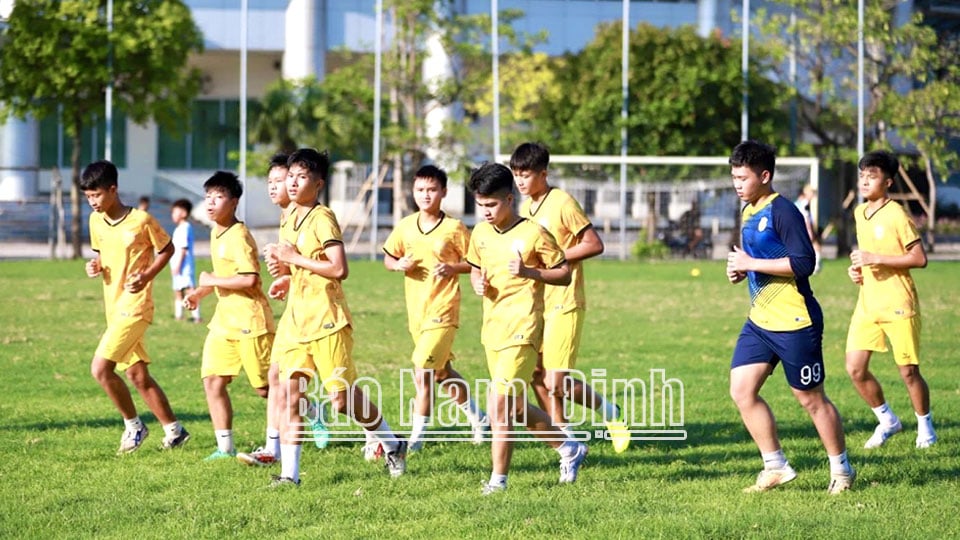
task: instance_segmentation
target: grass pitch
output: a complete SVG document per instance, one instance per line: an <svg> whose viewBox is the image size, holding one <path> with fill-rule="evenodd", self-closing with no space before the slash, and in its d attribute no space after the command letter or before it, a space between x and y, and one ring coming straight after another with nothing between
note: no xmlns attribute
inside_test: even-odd
<svg viewBox="0 0 960 540"><path fill-rule="evenodd" d="M956 353L960 265L938 261L915 273L923 309L922 370L929 384L940 442L926 452L914 449L916 422L889 352L875 356L872 366L906 429L882 449L862 450L876 420L854 391L842 367L846 328L857 294L840 261L828 261L812 286L825 311L826 389L843 416L851 461L860 473L854 490L833 498L824 493L829 479L827 459L811 424L777 370L763 391L777 416L784 448L799 477L786 487L764 494L742 495L762 465L727 393L729 358L749 305L745 287L727 284L721 262L625 263L602 261L587 263L588 311L579 368L588 373L602 367L610 378L648 378L652 368L684 383L684 440L635 443L627 453L615 455L608 442L595 441L577 484L557 486L557 454L540 444L518 445L506 494L481 498L479 485L489 476L489 448L454 442L431 444L408 460L408 474L395 481L359 456L359 443L335 443L325 450L303 449L301 489L267 490L271 470L247 468L232 462L201 462L216 447L198 372L205 327L173 321L169 272L159 275L155 289L157 315L147 337L153 373L193 438L182 451L160 452L161 428L135 395L135 402L152 432L143 449L129 456L114 456L123 425L118 414L89 374L89 361L104 325L100 283L85 277L82 262L1 262L0 376L0 538L68 537L404 537L763 537L942 538L959 536L960 477L960 386ZM399 422L399 369L407 367L410 350L400 277L369 261L353 261L345 288L355 321L355 358L359 372L382 383L386 417L395 427ZM265 404L240 376L232 386L236 446L243 451L263 442ZM463 322L457 341L458 369L470 379L487 375L479 341L480 306L464 278ZM212 315L215 299L203 304L204 317Z"/></svg>

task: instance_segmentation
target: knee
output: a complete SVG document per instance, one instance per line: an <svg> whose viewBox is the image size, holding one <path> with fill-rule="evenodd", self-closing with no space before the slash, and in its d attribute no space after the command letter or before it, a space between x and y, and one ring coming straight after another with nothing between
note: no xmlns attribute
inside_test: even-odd
<svg viewBox="0 0 960 540"><path fill-rule="evenodd" d="M900 368L900 376L906 385L910 386L919 382L923 381L918 366L914 366L905 366Z"/></svg>
<svg viewBox="0 0 960 540"><path fill-rule="evenodd" d="M93 378L99 382L103 382L108 379L110 375L114 373L114 370L106 362L95 360L91 364L90 371Z"/></svg>
<svg viewBox="0 0 960 540"><path fill-rule="evenodd" d="M347 391L336 391L338 392L333 392L330 398L331 407L339 413L342 414L346 414L348 402L347 395Z"/></svg>
<svg viewBox="0 0 960 540"><path fill-rule="evenodd" d="M263 387L255 388L255 391L259 397L266 399L269 395L269 386L265 386Z"/></svg>
<svg viewBox="0 0 960 540"><path fill-rule="evenodd" d="M742 387L731 385L729 392L731 398L738 408L741 408L755 401L757 397L756 394Z"/></svg>
<svg viewBox="0 0 960 540"><path fill-rule="evenodd" d="M279 373L279 365L274 363L270 367L268 371L268 383L271 388L279 386L280 382Z"/></svg>
<svg viewBox="0 0 960 540"><path fill-rule="evenodd" d="M136 369L136 364L127 370L126 375L128 379L138 390L146 388L148 385L150 380L149 373L144 369Z"/></svg>
<svg viewBox="0 0 960 540"><path fill-rule="evenodd" d="M435 370L433 376L434 382L438 384L442 383L450 378L451 374L447 368L441 368Z"/></svg>
<svg viewBox="0 0 960 540"><path fill-rule="evenodd" d="M846 362L846 370L852 381L861 382L867 380L868 378L869 371L865 365L858 363Z"/></svg>

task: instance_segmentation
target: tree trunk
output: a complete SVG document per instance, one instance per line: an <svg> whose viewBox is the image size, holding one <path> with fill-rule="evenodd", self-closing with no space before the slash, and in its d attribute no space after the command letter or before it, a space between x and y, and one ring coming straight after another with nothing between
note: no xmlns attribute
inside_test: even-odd
<svg viewBox="0 0 960 540"><path fill-rule="evenodd" d="M936 209L936 182L933 173L933 165L930 157L927 153L922 153L928 182L929 192L929 209L927 233L927 238L929 250L932 254L935 250Z"/></svg>
<svg viewBox="0 0 960 540"><path fill-rule="evenodd" d="M78 259L82 258L82 219L80 185L80 175L81 137L82 122L78 118L74 118L73 123L73 146L71 156L71 175L72 179L71 192L71 221L72 259Z"/></svg>

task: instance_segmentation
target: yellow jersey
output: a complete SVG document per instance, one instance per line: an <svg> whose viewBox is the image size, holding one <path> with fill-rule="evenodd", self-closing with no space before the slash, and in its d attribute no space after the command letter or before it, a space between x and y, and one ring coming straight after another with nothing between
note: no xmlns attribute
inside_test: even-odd
<svg viewBox="0 0 960 540"><path fill-rule="evenodd" d="M297 342L306 343L326 337L351 324L351 318L340 280L330 279L293 265L288 302L280 324L284 327L284 320L289 318L287 330L291 339ZM325 251L330 244L343 244L342 234L335 216L329 208L318 204L309 210L301 220L295 213L288 216L280 237L288 242L291 237L300 254L315 260L328 260Z"/></svg>
<svg viewBox="0 0 960 540"><path fill-rule="evenodd" d="M521 204L520 215L538 223L552 234L560 248L564 251L579 244L579 235L592 225L578 201L562 190L551 187L539 204L535 208L532 199L528 198ZM569 263L571 271L571 283L567 286L545 285L545 309L544 316L548 318L553 314L559 314L585 308L584 279L581 260Z"/></svg>
<svg viewBox="0 0 960 540"><path fill-rule="evenodd" d="M89 216L89 229L92 249L99 253L102 274L105 311L108 324L116 317L134 318L152 322L154 307L152 295L153 281L148 282L142 290L136 293L125 291L124 284L130 275L146 271L154 261L155 253L163 250L171 241L170 237L150 214L132 207L125 216L115 223L109 223L105 214L95 212Z"/></svg>
<svg viewBox="0 0 960 540"><path fill-rule="evenodd" d="M461 221L441 213L439 221L429 230L423 230L419 223L420 211L402 219L390 234L383 247L384 252L397 259L407 256L417 261L417 269L405 274L404 285L409 331L415 337L423 331L443 327L458 327L461 296L459 276L455 274L437 279L430 274L438 263L455 264L465 260L469 239L469 233Z"/></svg>
<svg viewBox="0 0 960 540"><path fill-rule="evenodd" d="M908 269L897 269L884 266L866 266L862 268L863 281L854 315L876 322L887 322L911 317L919 312L919 303L914 281ZM857 241L860 250L883 255L903 255L917 242L921 241L918 231L901 205L892 201L888 201L872 215L868 215L867 203L859 204L855 211Z"/></svg>
<svg viewBox="0 0 960 540"><path fill-rule="evenodd" d="M489 286L483 300L483 320L481 340L485 347L494 350L527 344L539 348L542 339L544 298L544 283L512 275L507 268L508 262L519 255L526 267L554 268L565 263L564 254L549 231L522 217L511 228L501 231L485 221L475 225L469 244L467 262L472 266L486 273Z"/></svg>
<svg viewBox="0 0 960 540"><path fill-rule="evenodd" d="M211 258L214 275L223 278L237 275L252 274L258 277L256 284L246 289L234 290L215 288L218 299L217 307L208 327L212 333L231 339L239 339L255 337L274 332L273 314L266 297L260 286L259 274L260 270L257 245L249 231L242 222L237 222L218 234L212 230L210 241Z"/></svg>

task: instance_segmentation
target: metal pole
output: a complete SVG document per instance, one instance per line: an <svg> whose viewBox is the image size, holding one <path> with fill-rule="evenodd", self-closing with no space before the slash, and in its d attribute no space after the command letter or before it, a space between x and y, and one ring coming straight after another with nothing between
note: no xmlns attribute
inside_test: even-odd
<svg viewBox="0 0 960 540"><path fill-rule="evenodd" d="M628 68L629 52L629 42L630 22L629 18L630 8L630 0L622 0L622 24L621 79L622 100L621 113L621 157L625 159L620 163L620 225L619 230L620 252L620 260L626 260L628 251L627 246L626 224L627 216L627 165L625 160L628 150L628 131L627 127L629 90Z"/></svg>
<svg viewBox="0 0 960 540"><path fill-rule="evenodd" d="M500 114L499 99L500 95L499 88L499 29L498 0L491 0L491 10L492 26L491 30L492 74L493 96L493 161L496 161L496 157L500 151Z"/></svg>
<svg viewBox="0 0 960 540"><path fill-rule="evenodd" d="M104 159L112 162L112 125L113 79L113 48L109 41L112 37L113 27L113 0L107 0L107 4L106 8L107 12L108 50L108 80L105 92L105 138Z"/></svg>
<svg viewBox="0 0 960 540"><path fill-rule="evenodd" d="M741 140L747 140L749 137L749 117L748 113L749 103L748 80L749 52L749 32L750 10L750 0L743 0L742 7L742 55L741 62L742 84L742 100L741 123Z"/></svg>
<svg viewBox="0 0 960 540"><path fill-rule="evenodd" d="M241 183L247 192L246 186L247 130L247 64L248 42L248 0L241 0L241 18L240 25L241 45L240 68L240 95L239 99L240 119L238 175ZM240 220L245 222L247 206L246 201L249 196L240 198L238 210Z"/></svg>
<svg viewBox="0 0 960 540"><path fill-rule="evenodd" d="M379 195L380 143L381 133L381 83L382 61L382 43L383 11L382 0L376 0L375 7L375 53L374 96L373 111L374 117L372 159L372 197L373 201L372 210L372 225L370 235L371 240L370 259L375 260L377 251L379 219L378 217ZM400 171L395 171L396 176Z"/></svg>
<svg viewBox="0 0 960 540"><path fill-rule="evenodd" d="M864 0L858 0L858 26L857 65L857 152L858 158L863 155L865 150L864 145ZM862 203L863 197L858 192L858 201Z"/></svg>

